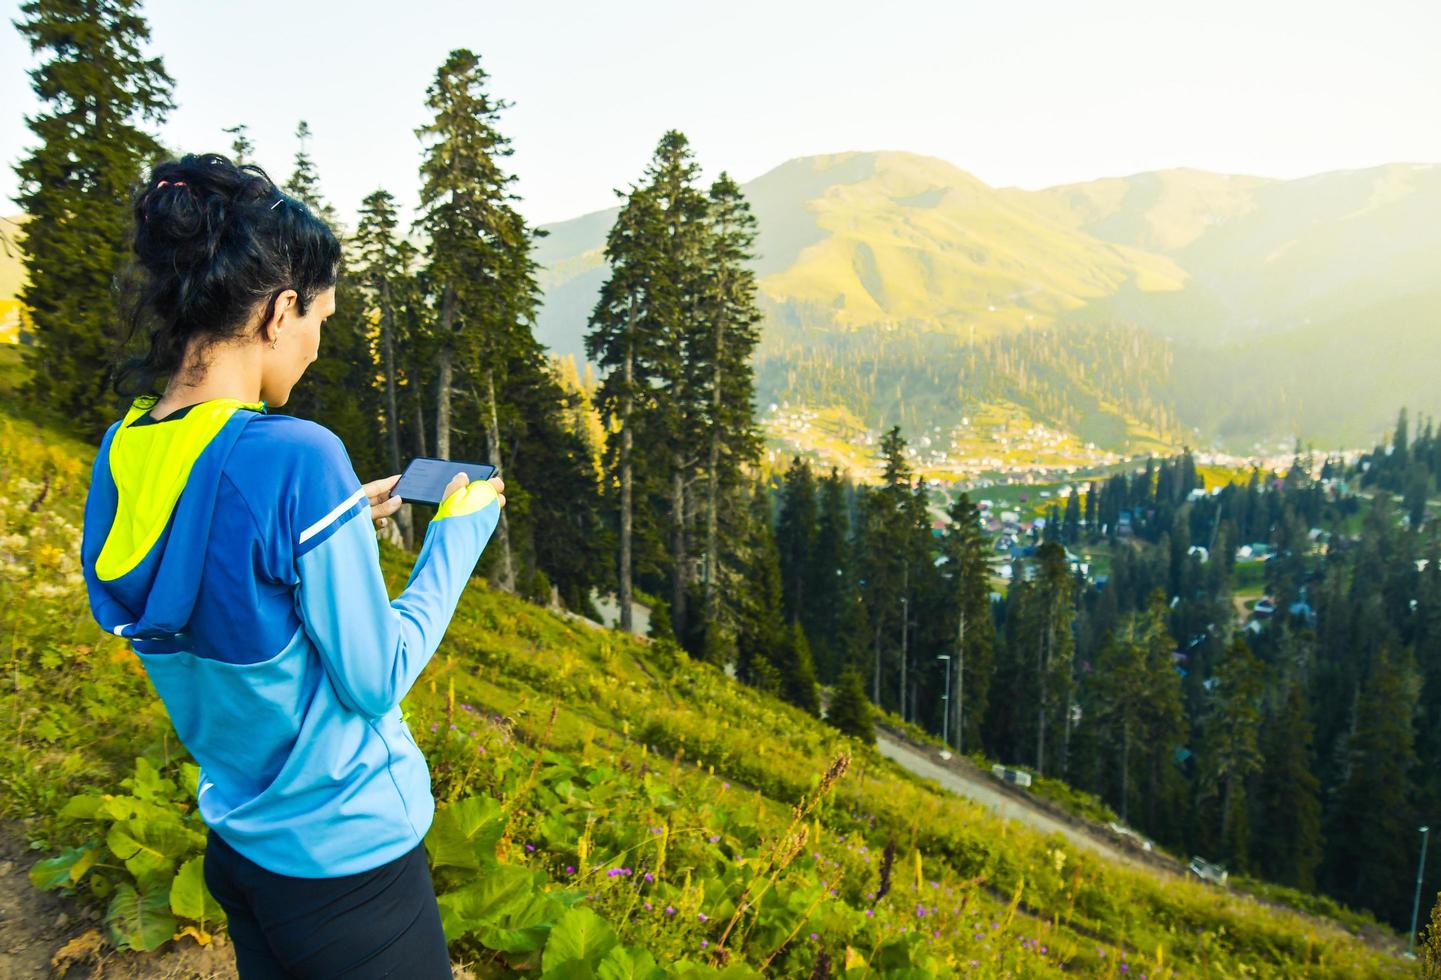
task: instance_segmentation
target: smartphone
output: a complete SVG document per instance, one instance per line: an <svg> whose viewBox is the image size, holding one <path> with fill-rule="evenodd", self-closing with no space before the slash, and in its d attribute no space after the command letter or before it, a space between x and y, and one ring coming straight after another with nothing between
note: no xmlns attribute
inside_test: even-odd
<svg viewBox="0 0 1441 980"><path fill-rule="evenodd" d="M443 498L445 489L454 475L460 472L466 473L472 482L492 478L496 472L496 467L489 464L456 461L425 457L416 457L410 461L398 482L391 492L405 501L438 505Z"/></svg>

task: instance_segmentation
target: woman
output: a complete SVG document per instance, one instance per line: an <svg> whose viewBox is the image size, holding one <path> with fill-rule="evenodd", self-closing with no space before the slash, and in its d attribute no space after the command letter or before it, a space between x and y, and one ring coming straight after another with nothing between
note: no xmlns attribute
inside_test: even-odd
<svg viewBox="0 0 1441 980"><path fill-rule="evenodd" d="M505 503L502 481L453 481L427 532L405 591L392 603L381 575L375 531L402 503L389 493L398 476L361 485L338 437L316 423L265 411L282 404L318 352L322 323L334 312L339 243L328 227L300 203L277 190L261 169L207 154L160 164L134 203L133 249L143 280L131 325L149 328L150 351L119 374L121 394L144 392L101 441L86 507L82 556L93 613L104 628L131 640L180 737L201 768L197 804L209 828L205 881L226 911L241 977L451 977L423 844L433 813L428 770L398 706L438 646L464 587Z"/></svg>

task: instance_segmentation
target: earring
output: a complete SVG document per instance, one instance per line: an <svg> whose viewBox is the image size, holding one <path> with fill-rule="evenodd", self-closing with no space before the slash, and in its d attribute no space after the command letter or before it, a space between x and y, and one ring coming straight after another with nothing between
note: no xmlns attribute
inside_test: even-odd
<svg viewBox="0 0 1441 980"><path fill-rule="evenodd" d="M275 349L278 342L278 338L272 341L270 347L273 351Z"/></svg>

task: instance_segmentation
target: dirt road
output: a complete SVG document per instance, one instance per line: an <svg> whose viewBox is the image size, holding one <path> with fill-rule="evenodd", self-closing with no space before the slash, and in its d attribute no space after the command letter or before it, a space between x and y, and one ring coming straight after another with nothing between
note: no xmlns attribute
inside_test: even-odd
<svg viewBox="0 0 1441 980"><path fill-rule="evenodd" d="M930 754L898 740L882 731L877 731L877 747L881 753L917 775L934 780L947 789L981 804L1006 819L1018 821L1044 833L1059 833L1076 846L1096 852L1107 858L1155 873L1163 873L1155 864L1142 860L1120 847L1075 825L1068 823L1001 790L988 775L973 772L960 765L949 765Z"/></svg>

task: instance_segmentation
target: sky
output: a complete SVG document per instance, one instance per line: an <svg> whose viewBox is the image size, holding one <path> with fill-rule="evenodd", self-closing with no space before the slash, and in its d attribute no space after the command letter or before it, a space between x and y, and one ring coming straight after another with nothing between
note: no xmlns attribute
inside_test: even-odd
<svg viewBox="0 0 1441 980"><path fill-rule="evenodd" d="M944 158L995 186L1040 187L1175 166L1285 178L1392 162L1440 162L1441 4L1431 0L1210 0L1204 4L1166 0L951 0L945 3L764 0L638 2L374 0L148 0L152 47L175 82L174 109L159 134L177 152L228 152L227 126L247 123L259 163L280 180L291 172L297 120L308 121L322 189L350 225L363 196L383 186L409 208L416 200L425 90L448 51L467 46L480 55L495 95L514 104L501 117L522 212L536 225L611 207L617 190L637 180L663 131L686 132L708 179L724 169L743 182L797 156L855 150L905 150ZM23 118L39 109L25 72L33 58L15 29L0 25L0 213L14 212L14 166L32 142ZM0 0L7 24L21 16L15 0Z"/></svg>

